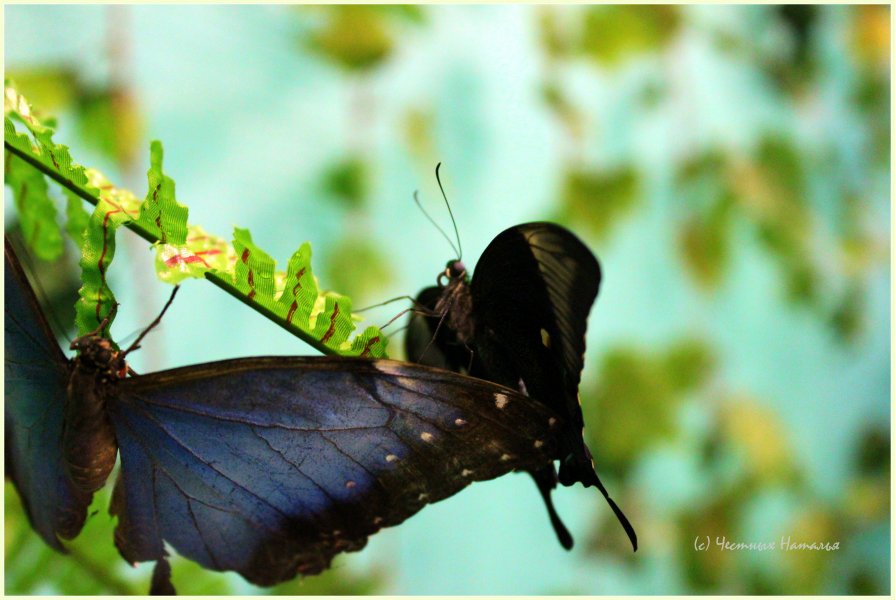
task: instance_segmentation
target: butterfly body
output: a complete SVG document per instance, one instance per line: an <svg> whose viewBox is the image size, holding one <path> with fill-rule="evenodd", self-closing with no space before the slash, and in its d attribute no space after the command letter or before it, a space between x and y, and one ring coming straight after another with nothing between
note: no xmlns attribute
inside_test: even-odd
<svg viewBox="0 0 895 600"><path fill-rule="evenodd" d="M170 590L166 546L210 569L236 571L255 584L268 585L327 569L336 554L363 549L370 534L402 522L426 505L451 496L473 482L491 479L517 469L534 470L557 458L556 437L563 424L550 410L509 388L428 367L395 362L333 357L253 357L203 364L130 377L122 354L98 334L77 339L74 346L82 352L69 361L54 340L12 249L6 245L6 280L5 363L6 469L21 497L31 524L50 546L64 552L60 539L74 538L83 526L92 493L105 481L118 453L121 463L109 512L118 517L114 543L127 562L158 561L152 584L157 591Z"/></svg>
<svg viewBox="0 0 895 600"><path fill-rule="evenodd" d="M72 347L82 353L68 362L70 373L66 390L63 436L63 451L67 475L73 484L85 494L91 494L103 486L114 466L118 449L116 437L107 412L107 404L113 394L114 386L126 368L124 360L108 340L94 335L88 335L74 341Z"/></svg>

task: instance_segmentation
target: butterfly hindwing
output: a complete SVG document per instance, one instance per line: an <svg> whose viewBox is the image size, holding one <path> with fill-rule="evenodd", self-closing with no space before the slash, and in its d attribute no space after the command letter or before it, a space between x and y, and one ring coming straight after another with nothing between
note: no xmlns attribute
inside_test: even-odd
<svg viewBox="0 0 895 600"><path fill-rule="evenodd" d="M83 526L91 496L78 491L70 482L65 472L62 447L63 415L70 367L38 306L36 298L7 240L5 246L5 350L4 354L5 376L5 467L18 491L32 526L50 546L60 551L65 551L58 538L70 539L76 536Z"/></svg>
<svg viewBox="0 0 895 600"><path fill-rule="evenodd" d="M133 561L162 559L165 540L181 554L215 570L236 570L252 582L266 585L326 569L335 553L363 548L368 536L385 526L398 524L427 504L452 495L474 481L494 478L514 469L540 467L556 457L553 436L558 425L553 413L530 399L502 387L434 369L386 361L281 357L234 360L152 374L120 382L111 416L118 434L123 474L116 487L113 510L120 518L115 542L126 559Z"/></svg>

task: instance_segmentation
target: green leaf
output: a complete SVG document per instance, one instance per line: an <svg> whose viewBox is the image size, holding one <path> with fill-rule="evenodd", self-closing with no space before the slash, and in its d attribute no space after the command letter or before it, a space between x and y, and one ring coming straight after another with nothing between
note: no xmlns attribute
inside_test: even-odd
<svg viewBox="0 0 895 600"><path fill-rule="evenodd" d="M81 257L80 262L83 284L79 291L79 299L76 305L76 323L80 336L94 330L108 317L109 320L103 330L104 337L110 338L109 327L114 317L114 310L117 303L107 281L107 273L115 252L116 244L115 233L121 225L133 220L139 213L135 206L127 202L127 195L113 188L103 190L98 203L90 217L80 243Z"/></svg>
<svg viewBox="0 0 895 600"><path fill-rule="evenodd" d="M81 89L77 98L76 113L79 135L88 146L114 161L126 169L138 156L139 150L143 142L143 123L137 102L131 93L125 88L113 85L94 88Z"/></svg>
<svg viewBox="0 0 895 600"><path fill-rule="evenodd" d="M572 168L565 173L561 195L561 206L558 220L588 226L594 235L601 239L608 236L616 223L631 213L637 204L640 184L637 174L631 167L624 167L619 169L606 171L601 169L589 170L578 168Z"/></svg>
<svg viewBox="0 0 895 600"><path fill-rule="evenodd" d="M351 156L336 163L327 168L323 176L323 186L324 192L340 201L346 208L353 209L361 207L369 193L370 181L370 175L368 166L363 159L357 156Z"/></svg>
<svg viewBox="0 0 895 600"><path fill-rule="evenodd" d="M155 262L156 273L160 280L173 284L178 284L186 278L203 278L207 272L223 272L232 271L236 261L235 250L224 239L207 233L202 227L193 225L187 227L187 235L184 245L158 244Z"/></svg>
<svg viewBox="0 0 895 600"><path fill-rule="evenodd" d="M330 292L321 295L310 269L310 248L299 249L297 260L303 264L292 271L291 290L300 280L305 285L300 295L297 290L278 303L286 289L289 274L276 273L274 260L253 243L248 231L236 229L233 246L195 226L187 225L187 208L176 202L173 181L162 172L162 144L152 143L147 200L141 203L131 192L115 187L98 171L74 164L66 147L52 142L53 131L33 116L26 100L7 83L4 96L5 120L5 141L7 150L44 175L49 176L73 195L87 200L97 206L87 221L71 199L67 211L72 219L66 228L82 252L81 263L84 284L76 308L78 329L82 335L92 330L111 314L115 301L105 279L115 248L115 229L124 224L145 239L158 245L155 264L159 279L174 284L188 277L204 277L315 347L327 353L386 357L387 338L373 327L351 341L348 337L355 328L350 299ZM34 140L16 130L12 119L25 123ZM291 322L300 307L299 322ZM297 306L290 315L293 300ZM315 332L323 339L313 338Z"/></svg>
<svg viewBox="0 0 895 600"><path fill-rule="evenodd" d="M332 60L347 70L361 72L375 68L384 62L391 54L395 43L393 34L389 29L383 15L370 6L343 5L326 8L327 15L325 24L314 32L306 44L308 48Z"/></svg>
<svg viewBox="0 0 895 600"><path fill-rule="evenodd" d="M65 229L69 236L76 244L80 248L83 243L82 239L89 222L90 215L84 208L82 200L67 190L65 190L67 198L66 215L66 222Z"/></svg>
<svg viewBox="0 0 895 600"><path fill-rule="evenodd" d="M584 55L605 66L615 66L627 59L649 52L656 52L669 42L677 32L680 19L678 7L671 6L623 5L603 5L588 8L584 17L584 26L580 43L580 50Z"/></svg>
<svg viewBox="0 0 895 600"><path fill-rule="evenodd" d="M140 208L140 214L137 222L160 239L160 244L185 245L187 237L187 227L188 211L187 207L177 202L175 196L175 185L173 180L162 172L163 149L161 142L156 140L151 143L150 156L151 167L147 173L148 179L148 191L145 199Z"/></svg>
<svg viewBox="0 0 895 600"><path fill-rule="evenodd" d="M287 273L284 280L283 289L279 296L280 311L285 308L287 322L294 323L300 327L310 330L310 317L318 297L318 289L316 280L312 273L311 266L311 246L306 241L293 255L288 262Z"/></svg>
<svg viewBox="0 0 895 600"><path fill-rule="evenodd" d="M43 260L50 261L56 260L63 253L63 240L57 218L57 209L48 194L48 187L44 176L21 159L6 151L5 169L6 183L11 189L14 201L19 217L23 238L36 255Z"/></svg>

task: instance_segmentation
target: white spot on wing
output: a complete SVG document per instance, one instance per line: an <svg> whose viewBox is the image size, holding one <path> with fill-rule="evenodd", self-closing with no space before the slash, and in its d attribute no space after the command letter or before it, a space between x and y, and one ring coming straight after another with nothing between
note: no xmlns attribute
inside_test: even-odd
<svg viewBox="0 0 895 600"><path fill-rule="evenodd" d="M556 418L552 417L551 416L548 420L548 423L549 427L553 427L555 426L557 422Z"/></svg>
<svg viewBox="0 0 895 600"><path fill-rule="evenodd" d="M425 501L428 499L429 495L426 493L422 493L418 496L418 500L421 501Z"/></svg>
<svg viewBox="0 0 895 600"><path fill-rule="evenodd" d="M398 460L398 456L397 456L393 454L388 454L385 459L388 462L394 462Z"/></svg>
<svg viewBox="0 0 895 600"><path fill-rule="evenodd" d="M473 474L473 471L468 469L463 469L461 473L462 478L463 477L467 477Z"/></svg>
<svg viewBox="0 0 895 600"><path fill-rule="evenodd" d="M551 346L551 341L549 333L542 327L540 331L541 335L542 343L548 350Z"/></svg>
<svg viewBox="0 0 895 600"><path fill-rule="evenodd" d="M351 489L355 487L357 483L351 480L347 480L349 481L346 481L345 486L346 488Z"/></svg>
<svg viewBox="0 0 895 600"><path fill-rule="evenodd" d="M420 437L423 441L430 442L434 439L434 435L428 432L421 432Z"/></svg>
<svg viewBox="0 0 895 600"><path fill-rule="evenodd" d="M512 459L512 456L509 454L505 453L501 455L500 459L501 461L506 462Z"/></svg>
<svg viewBox="0 0 895 600"><path fill-rule="evenodd" d="M507 405L509 401L506 395L501 393L495 393L495 404L498 409L503 409Z"/></svg>
<svg viewBox="0 0 895 600"><path fill-rule="evenodd" d="M467 421L461 418L457 418L454 422L456 426L460 427L464 426L467 422Z"/></svg>
<svg viewBox="0 0 895 600"><path fill-rule="evenodd" d="M534 445L535 448L538 449L544 446L544 442L540 440L535 440Z"/></svg>

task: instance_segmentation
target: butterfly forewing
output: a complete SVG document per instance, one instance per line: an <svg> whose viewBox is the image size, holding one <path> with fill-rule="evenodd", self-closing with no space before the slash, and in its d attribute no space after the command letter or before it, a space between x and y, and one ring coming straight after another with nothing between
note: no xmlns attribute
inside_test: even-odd
<svg viewBox="0 0 895 600"><path fill-rule="evenodd" d="M498 235L485 250L478 264L471 284L477 328L477 343L486 360L496 363L500 372L510 372L523 380L530 395L546 403L569 420L569 424L583 425L578 400L578 388L584 357L587 317L598 292L601 276L599 264L591 253L575 236L565 229L549 223L530 223L511 228Z"/></svg>
<svg viewBox="0 0 895 600"><path fill-rule="evenodd" d="M77 535L83 526L91 496L78 491L70 482L64 470L62 447L63 415L70 367L38 306L35 296L7 240L5 246L5 346L4 350L5 382L4 412L5 418L5 468L19 493L32 526L49 545L62 552L63 548L57 536L68 539Z"/></svg>
<svg viewBox="0 0 895 600"><path fill-rule="evenodd" d="M506 388L433 369L387 361L311 358L254 358L172 370L120 382L111 415L117 431L122 459L122 477L117 486L113 510L121 518L115 541L127 560L157 560L163 556L163 539L182 554L212 569L238 571L251 581L265 585L325 569L336 553L362 548L368 536L384 526L398 524L427 504L454 494L473 481L493 478L515 469L541 466L556 458L554 414L533 401Z"/></svg>

